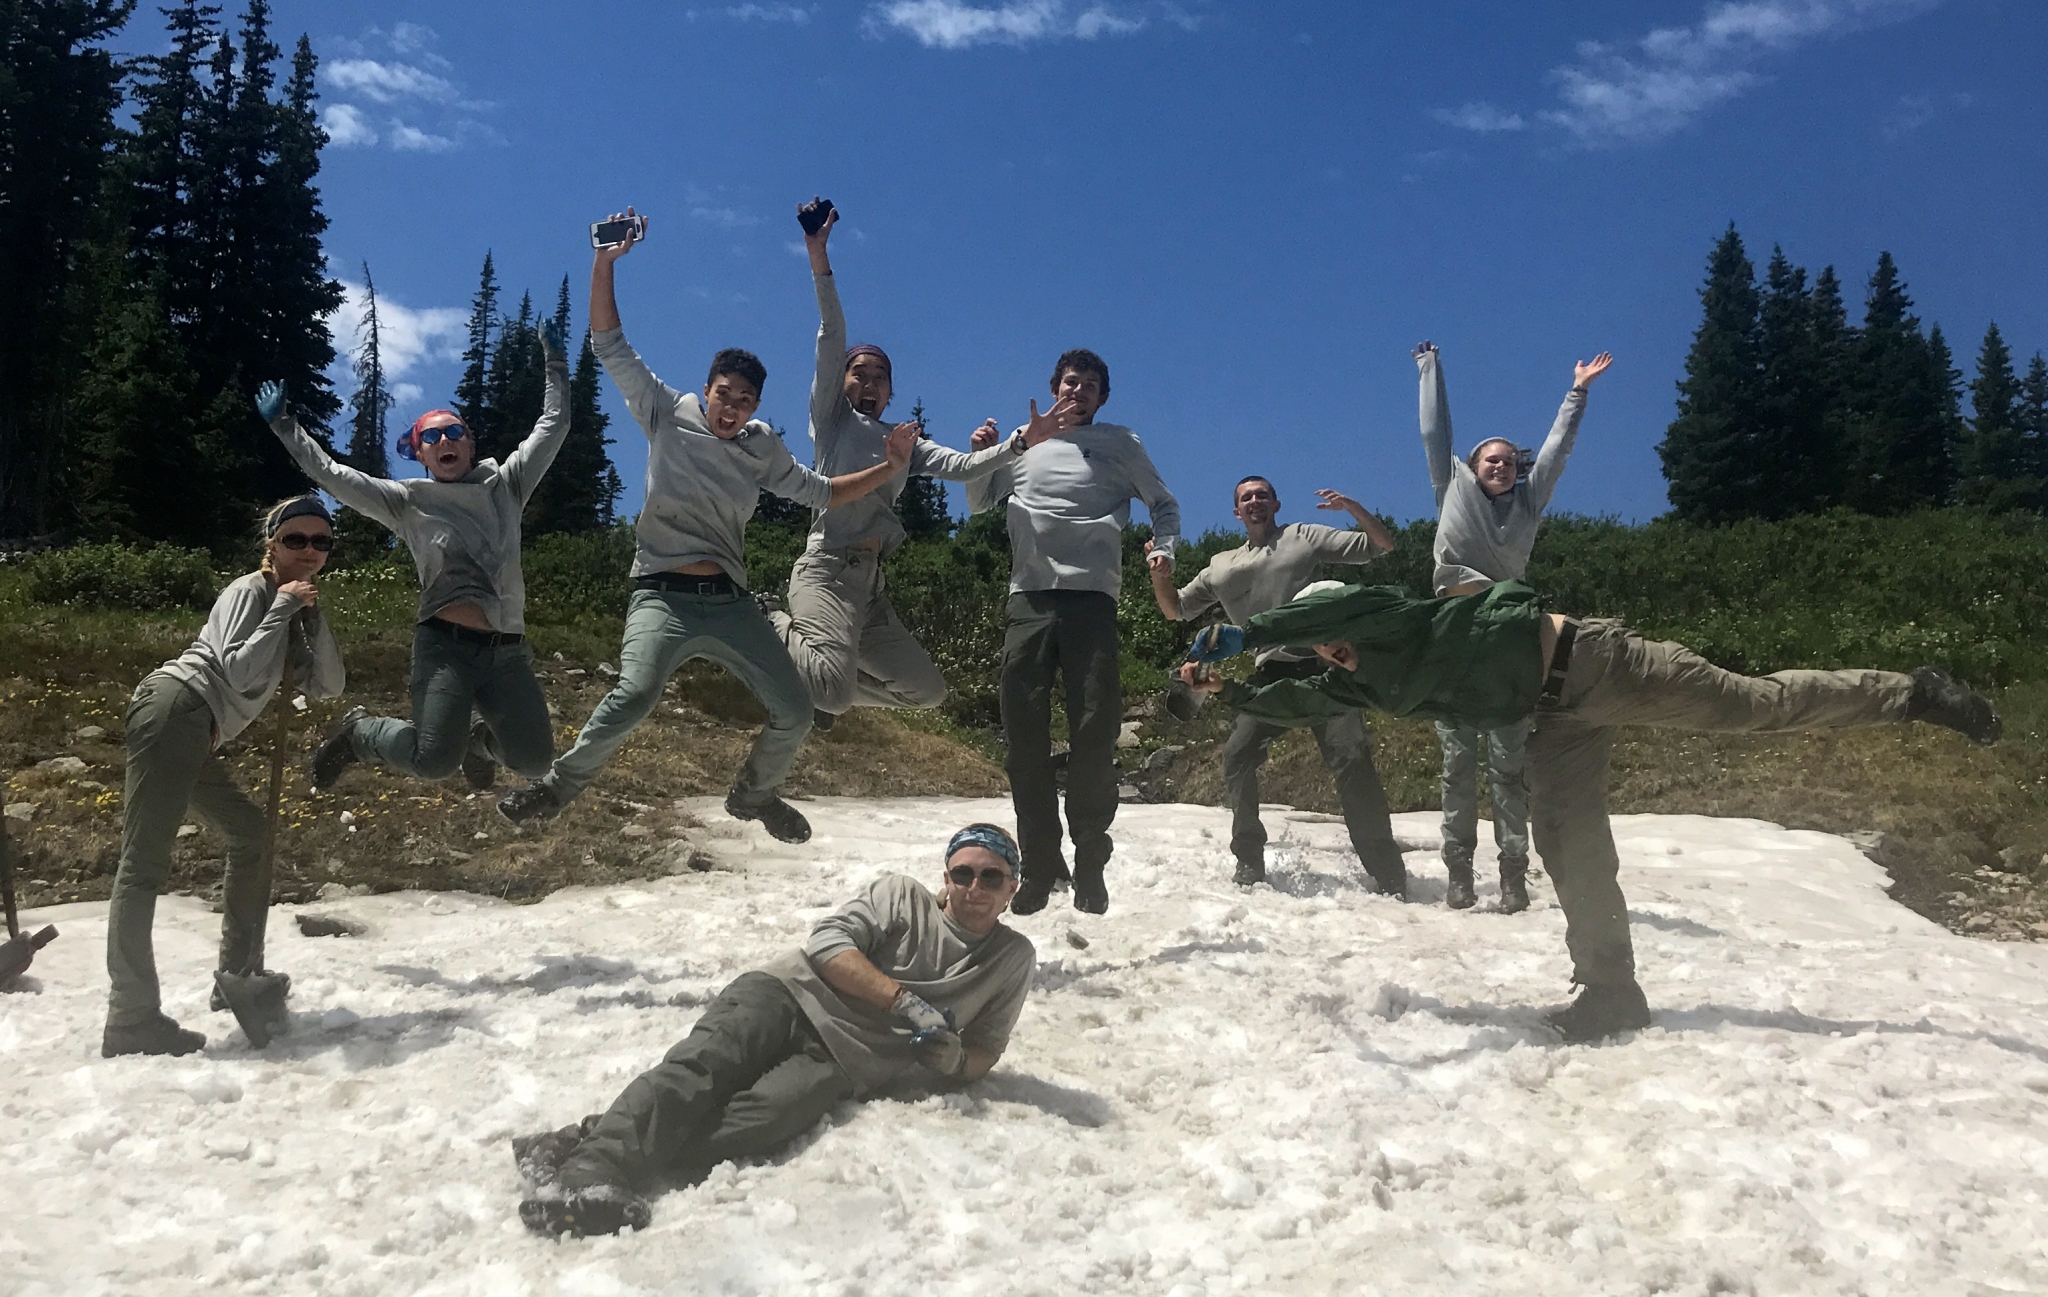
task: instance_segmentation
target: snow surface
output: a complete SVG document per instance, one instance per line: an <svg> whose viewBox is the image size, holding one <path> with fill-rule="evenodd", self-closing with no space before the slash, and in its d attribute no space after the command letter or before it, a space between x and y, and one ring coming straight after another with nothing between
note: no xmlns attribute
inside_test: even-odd
<svg viewBox="0 0 2048 1297"><path fill-rule="evenodd" d="M166 898L156 929L170 1012L214 1037L200 1057L101 1061L103 905L40 910L64 935L38 956L27 991L0 997L0 1284L5 1293L643 1294L1406 1293L2000 1293L2048 1291L2048 949L1957 938L1886 899L1883 872L1838 838L1747 821L1627 816L1616 820L1654 1028L1605 1047L1559 1047L1538 1023L1567 993L1561 917L1544 883L1528 915L1446 911L1432 815L1400 816L1418 904L1367 895L1333 817L1271 809L1273 887L1231 888L1225 812L1184 806L1124 806L1107 917L1054 907L1017 923L1039 946L1041 974L1010 1051L995 1075L961 1095L847 1104L781 1156L656 1200L653 1227L635 1236L555 1244L524 1232L508 1138L596 1111L688 1028L706 996L801 938L812 920L884 869L935 880L944 836L969 819L1009 817L1001 801L808 802L817 834L807 848L784 848L702 803L719 869L635 886L561 893L530 907L466 895L406 893L307 906L362 923L362 937L302 938L286 908L273 915L272 965L295 975L294 1032L260 1055L204 1003L218 919L192 898Z"/></svg>

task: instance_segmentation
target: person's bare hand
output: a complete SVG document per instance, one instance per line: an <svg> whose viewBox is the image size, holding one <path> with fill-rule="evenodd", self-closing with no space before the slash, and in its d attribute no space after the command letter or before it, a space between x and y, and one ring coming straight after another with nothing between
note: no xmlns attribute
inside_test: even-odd
<svg viewBox="0 0 2048 1297"><path fill-rule="evenodd" d="M1172 556L1169 551L1155 547L1155 542L1148 539L1144 546L1148 567L1153 573L1170 572L1172 565Z"/></svg>
<svg viewBox="0 0 2048 1297"><path fill-rule="evenodd" d="M611 263L629 253L638 241L638 238L629 238L622 242L597 249L595 253L596 259L601 263ZM615 221L633 219L637 214L631 205L622 213L614 213L609 219ZM646 226L651 223L645 218L640 218L642 222L641 237L644 237Z"/></svg>
<svg viewBox="0 0 2048 1297"><path fill-rule="evenodd" d="M1606 371L1614 361L1611 353L1602 352L1589 362L1578 362L1575 366L1575 375L1574 386L1578 388L1587 388L1593 380Z"/></svg>
<svg viewBox="0 0 2048 1297"><path fill-rule="evenodd" d="M1319 657L1344 671L1355 672L1358 668L1360 660L1355 646L1349 642L1339 641L1314 645L1314 649Z"/></svg>
<svg viewBox="0 0 2048 1297"><path fill-rule="evenodd" d="M296 580L282 583L279 587L279 593L292 595L301 601L304 606L312 607L317 605L317 588L313 582L308 580Z"/></svg>
<svg viewBox="0 0 2048 1297"><path fill-rule="evenodd" d="M1434 354L1438 349L1432 341L1424 340L1411 350L1411 358L1420 361L1425 355Z"/></svg>
<svg viewBox="0 0 2048 1297"><path fill-rule="evenodd" d="M896 425L885 438L884 450L886 459L892 466L900 468L908 464L915 443L922 430L921 423L913 421Z"/></svg>
<svg viewBox="0 0 2048 1297"><path fill-rule="evenodd" d="M1072 397L1064 397L1055 402L1050 409L1042 413L1038 410L1035 400L1030 401L1030 417L1025 429L1026 447L1032 447L1051 437L1061 435L1075 426L1078 420L1078 404Z"/></svg>
<svg viewBox="0 0 2048 1297"><path fill-rule="evenodd" d="M1315 493L1319 501L1316 507L1319 510L1347 512L1355 518L1363 517L1365 509L1354 499L1332 489L1318 489Z"/></svg>
<svg viewBox="0 0 2048 1297"><path fill-rule="evenodd" d="M827 245L831 232L840 217L836 207L827 213L824 222L815 233L805 232L804 238L807 248L815 247L821 249ZM815 196L809 202L799 205L799 217L800 221L804 213L814 210L823 200Z"/></svg>
<svg viewBox="0 0 2048 1297"><path fill-rule="evenodd" d="M977 451L988 449L998 444L1001 439L1001 432L996 420L990 417L971 434L969 442L971 449Z"/></svg>
<svg viewBox="0 0 2048 1297"><path fill-rule="evenodd" d="M1222 678L1212 668L1199 664L1190 662L1181 664L1178 670L1179 678L1192 689L1199 693L1215 693L1220 691L1223 683Z"/></svg>

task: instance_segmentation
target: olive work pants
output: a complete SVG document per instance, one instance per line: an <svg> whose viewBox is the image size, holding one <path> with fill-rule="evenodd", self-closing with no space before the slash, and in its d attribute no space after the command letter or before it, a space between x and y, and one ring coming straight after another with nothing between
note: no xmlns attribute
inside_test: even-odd
<svg viewBox="0 0 2048 1297"><path fill-rule="evenodd" d="M202 697L181 680L155 672L137 686L126 714L126 766L122 850L108 909L107 966L111 984L107 1025L132 1026L150 1020L160 1011L161 995L153 954L153 919L157 898L169 878L172 850L188 808L221 834L225 848L222 932L218 968L233 972L245 972L254 938L270 899L258 890L257 867L265 824L264 812L234 784L227 768L213 751L214 716Z"/></svg>
<svg viewBox="0 0 2048 1297"><path fill-rule="evenodd" d="M571 1191L613 1184L646 1193L669 1184L697 1182L721 1161L767 1153L800 1135L856 1090L785 985L771 974L750 971L724 988L705 1010L687 1037L669 1050L662 1062L630 1083L564 1163L559 1183Z"/></svg>
<svg viewBox="0 0 2048 1297"><path fill-rule="evenodd" d="M1115 746L1123 718L1115 598L1097 591L1045 590L1012 593L1007 602L1008 623L1002 658L1001 712L1007 745L1006 770L1010 781L1025 879L1067 877L1052 750L1051 699L1056 677L1063 685L1069 737L1065 804L1068 830L1075 845L1075 870L1100 873L1114 850L1109 830L1119 806Z"/></svg>
<svg viewBox="0 0 2048 1297"><path fill-rule="evenodd" d="M1587 619L1577 632L1561 696L1555 704L1538 707L1528 748L1534 841L1566 917L1575 982L1586 985L1619 984L1634 978L1634 959L1607 805L1610 757L1617 727L1648 726L1707 732L1765 732L1866 726L1904 722L1913 685L1908 675L1875 670L1789 671L1749 678L1714 666L1681 644L1648 640L1612 619Z"/></svg>
<svg viewBox="0 0 2048 1297"><path fill-rule="evenodd" d="M411 680L412 720L370 717L355 723L349 742L358 758L415 778L446 779L458 771L470 745L473 713L484 720L486 754L497 764L529 779L545 774L554 755L552 724L543 692L532 670L530 645L523 643L491 645L463 637L453 627L423 621L415 627Z"/></svg>
<svg viewBox="0 0 2048 1297"><path fill-rule="evenodd" d="M1352 712L1307 726L1317 741L1324 764L1331 773L1352 844L1364 869L1378 884L1397 888L1405 881L1405 866L1392 830L1387 800L1374 764L1371 737L1360 713ZM1268 758L1271 743L1289 728L1276 722L1239 713L1221 754L1226 797L1233 811L1231 850L1238 861L1263 867L1267 834L1260 816L1259 771ZM1322 673L1323 665L1319 659L1303 665L1275 663L1260 667L1249 682L1253 689L1286 678Z"/></svg>
<svg viewBox="0 0 2048 1297"><path fill-rule="evenodd" d="M1487 772L1492 801L1494 837L1503 868L1525 868L1529 851L1527 749L1530 724L1526 721L1486 731L1439 722L1435 725L1442 753L1441 786L1443 857L1447 866L1470 868L1477 848L1479 743L1483 736L1487 749Z"/></svg>
<svg viewBox="0 0 2048 1297"><path fill-rule="evenodd" d="M944 700L947 689L941 670L898 618L888 598L879 552L861 548L807 551L794 563L788 589L788 612L771 616L817 710L836 716L855 706L894 708L932 708Z"/></svg>

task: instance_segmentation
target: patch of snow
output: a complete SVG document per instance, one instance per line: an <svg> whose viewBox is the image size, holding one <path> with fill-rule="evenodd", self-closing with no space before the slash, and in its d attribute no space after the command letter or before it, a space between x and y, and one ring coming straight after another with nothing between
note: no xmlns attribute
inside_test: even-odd
<svg viewBox="0 0 2048 1297"><path fill-rule="evenodd" d="M549 1243L521 1228L508 1138L597 1111L684 1033L719 986L800 941L814 919L885 869L938 881L942 843L960 822L1011 819L1002 800L806 801L813 840L788 848L751 825L705 842L718 867L609 889L568 889L532 906L414 892L321 900L370 935L345 941L302 937L283 913L269 923L270 965L293 974L293 1031L259 1054L206 1002L219 918L193 897L160 900L155 941L170 1013L213 1038L203 1055L102 1061L104 904L35 911L66 934L37 957L38 988L0 998L0 1269L12 1294L304 1294L1045 1294L1766 1292L1904 1294L2048 1289L2048 948L1958 938L1889 901L1882 869L1838 837L1698 816L1616 818L1652 1029L1601 1047L1561 1047L1539 1023L1568 993L1561 916L1543 877L1527 915L1498 915L1483 861L1480 910L1449 912L1434 847L1410 853L1411 904L1367 894L1338 821L1270 813L1269 887L1231 887L1227 812L1172 804L1121 807L1108 916L1079 915L1066 898L1015 924L1036 941L1041 972L1009 1053L992 1076L960 1093L844 1104L784 1153L656 1199L651 1229L618 1239ZM1396 817L1404 842L1434 844L1435 815ZM716 798L684 805L711 821Z"/></svg>

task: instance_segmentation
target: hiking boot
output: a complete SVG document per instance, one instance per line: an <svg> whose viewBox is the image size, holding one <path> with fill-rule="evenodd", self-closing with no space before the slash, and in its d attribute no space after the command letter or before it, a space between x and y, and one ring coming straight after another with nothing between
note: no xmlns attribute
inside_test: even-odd
<svg viewBox="0 0 2048 1297"><path fill-rule="evenodd" d="M1250 887L1268 881L1263 861L1259 860L1240 859L1237 863L1232 880L1235 885L1242 887Z"/></svg>
<svg viewBox="0 0 2048 1297"><path fill-rule="evenodd" d="M556 1130L515 1137L511 1141L515 1165L522 1178L536 1188L554 1184L558 1178L563 1165L595 1127L599 1118L594 1113L580 1122Z"/></svg>
<svg viewBox="0 0 2048 1297"><path fill-rule="evenodd" d="M1988 700L1933 666L1921 666L1910 673L1915 686L1907 704L1906 720L1917 720L1950 728L1983 745L1996 744L2002 735L2002 721Z"/></svg>
<svg viewBox="0 0 2048 1297"><path fill-rule="evenodd" d="M813 731L821 733L828 732L832 729L838 718L836 714L819 709L814 709L813 718Z"/></svg>
<svg viewBox="0 0 2048 1297"><path fill-rule="evenodd" d="M551 788L543 782L537 780L527 785L515 789L498 800L497 809L502 817L516 827L533 821L551 819L560 812L562 806Z"/></svg>
<svg viewBox="0 0 2048 1297"><path fill-rule="evenodd" d="M725 811L737 819L759 821L770 836L784 843L799 844L808 840L811 834L810 824L803 815L779 797L771 794L767 801L756 807L748 808L737 803L730 793L725 802Z"/></svg>
<svg viewBox="0 0 2048 1297"><path fill-rule="evenodd" d="M1054 878L1049 875L1035 875L1026 873L1011 900L1010 911L1021 916L1033 914L1045 909L1054 886Z"/></svg>
<svg viewBox="0 0 2048 1297"><path fill-rule="evenodd" d="M495 785L497 764L490 754L490 732L482 720L475 720L472 725L467 748L461 764L461 772L469 787L476 792L490 791Z"/></svg>
<svg viewBox="0 0 2048 1297"><path fill-rule="evenodd" d="M1077 865L1074 870L1072 880L1073 905L1076 910L1086 913L1099 915L1107 912L1109 899L1101 866L1090 868Z"/></svg>
<svg viewBox="0 0 2048 1297"><path fill-rule="evenodd" d="M1405 870L1399 875L1380 875L1368 873L1369 884L1368 889L1372 894L1386 895L1405 900L1407 881Z"/></svg>
<svg viewBox="0 0 2048 1297"><path fill-rule="evenodd" d="M357 723L369 716L367 707L359 705L348 709L330 729L316 749L309 763L309 781L314 791L324 791L331 788L348 766L359 760L352 744L352 732Z"/></svg>
<svg viewBox="0 0 2048 1297"><path fill-rule="evenodd" d="M1638 984L1631 978L1623 983L1586 985L1573 1004L1545 1016L1546 1023L1559 1032L1567 1043L1586 1043L1651 1026L1651 1016L1644 993Z"/></svg>
<svg viewBox="0 0 2048 1297"><path fill-rule="evenodd" d="M158 1012L153 1018L128 1026L107 1025L104 1029L101 1053L103 1058L131 1055L157 1055L180 1056L196 1052L204 1047L207 1038L201 1033L181 1028L174 1020Z"/></svg>
<svg viewBox="0 0 2048 1297"><path fill-rule="evenodd" d="M1447 862L1448 881L1446 896L1446 906L1457 911L1473 907L1476 901L1473 867L1469 862L1460 864Z"/></svg>
<svg viewBox="0 0 2048 1297"><path fill-rule="evenodd" d="M534 1232L552 1236L568 1234L578 1237L615 1234L628 1227L637 1230L645 1228L651 1221L651 1211L646 1201L623 1187L606 1185L576 1191L560 1197L530 1198L520 1202L519 1213L522 1221Z"/></svg>
<svg viewBox="0 0 2048 1297"><path fill-rule="evenodd" d="M213 1012L229 1011L231 1008L220 985L216 982L209 1000L209 1009ZM277 978L282 989L276 997L280 1000L289 996L290 979L288 974L277 973L269 975ZM223 969L219 971L226 972L231 970Z"/></svg>
<svg viewBox="0 0 2048 1297"><path fill-rule="evenodd" d="M1500 911L1504 914L1517 914L1531 907L1526 883L1527 862L1503 859L1500 866Z"/></svg>

